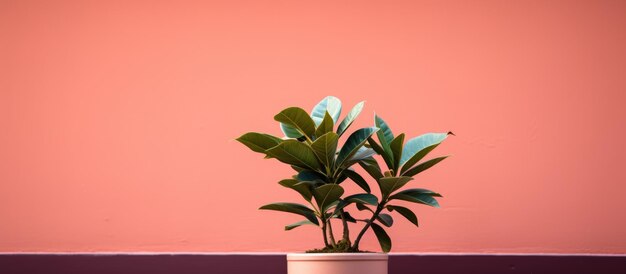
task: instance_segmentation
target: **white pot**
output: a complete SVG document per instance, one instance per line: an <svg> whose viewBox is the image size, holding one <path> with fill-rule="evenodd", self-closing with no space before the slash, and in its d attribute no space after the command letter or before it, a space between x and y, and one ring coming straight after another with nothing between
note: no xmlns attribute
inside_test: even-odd
<svg viewBox="0 0 626 274"><path fill-rule="evenodd" d="M288 269L288 274L388 274L388 255L383 253L292 253L287 255Z"/></svg>

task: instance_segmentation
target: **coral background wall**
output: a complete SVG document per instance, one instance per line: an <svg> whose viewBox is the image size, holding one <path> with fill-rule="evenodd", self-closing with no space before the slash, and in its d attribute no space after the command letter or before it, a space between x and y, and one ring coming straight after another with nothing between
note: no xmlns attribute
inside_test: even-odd
<svg viewBox="0 0 626 274"><path fill-rule="evenodd" d="M368 102L355 127L371 125L376 111L394 128L413 136L430 131L453 131L458 135L446 141L435 154L453 156L410 183L442 192L441 209L414 206L422 223L418 229L399 217L391 231L395 252L626 253L626 177L623 166L626 161L626 1L120 1L0 1L0 252L115 251L300 251L321 245L321 236L312 226L284 232L283 225L300 219L288 214L256 210L262 204L278 201L298 201L298 195L276 184L292 173L289 168L250 152L234 139L248 130L281 134L272 116L284 108L295 104L309 110L325 95L335 95L344 101L344 113L361 99ZM365 249L378 250L373 234L369 234Z"/></svg>

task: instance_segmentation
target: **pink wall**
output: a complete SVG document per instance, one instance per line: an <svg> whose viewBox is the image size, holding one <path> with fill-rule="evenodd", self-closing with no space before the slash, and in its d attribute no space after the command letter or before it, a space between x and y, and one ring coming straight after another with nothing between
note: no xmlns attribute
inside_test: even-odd
<svg viewBox="0 0 626 274"><path fill-rule="evenodd" d="M323 96L334 95L342 99L347 109L360 100L368 100L357 126L371 125L374 112L381 114L396 131L406 131L411 137L427 131L453 131L458 135L439 147L438 155L454 155L413 183L443 192L442 209L415 207L423 224L418 230L399 218L391 231L396 252L503 252L626 253L626 176L624 172L626 129L626 1L331 1L323 4L312 1L144 1L1 1L0 9L0 251L299 251L319 245L320 237L312 226L284 233L282 226L299 218L286 214L256 211L261 204L277 201L298 201L297 195L275 183L291 173L290 169L250 152L233 139L247 131L280 132L271 117L286 106L299 105L309 109ZM378 249L371 234L365 248Z"/></svg>

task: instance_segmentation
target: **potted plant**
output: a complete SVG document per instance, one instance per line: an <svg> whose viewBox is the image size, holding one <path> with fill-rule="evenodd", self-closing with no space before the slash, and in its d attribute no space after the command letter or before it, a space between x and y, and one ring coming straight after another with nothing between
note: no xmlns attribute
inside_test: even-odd
<svg viewBox="0 0 626 274"><path fill-rule="evenodd" d="M434 191L420 188L403 188L415 176L442 161L446 156L423 161L424 157L441 143L450 133L427 133L404 142L405 134L394 135L387 122L375 115L374 126L358 129L351 133L340 148L339 141L363 109L364 102L357 103L339 123L342 106L340 100L332 96L328 96L318 103L310 114L298 107L289 107L274 116L286 137L281 138L262 133L249 132L236 139L255 152L264 154L266 159L274 159L291 166L295 171L293 176L279 181L280 185L294 190L301 195L305 203L280 202L264 205L260 209L286 212L302 216L303 220L285 226L286 231L305 225L319 226L323 247L298 254L288 254L288 270L290 274L321 273L358 273L387 274L387 254L392 248L391 240L383 227L392 227L394 221L390 213L397 213L417 226L418 219L411 209L396 204L395 201L406 201L439 208L436 198L442 196ZM360 248L361 238L371 228L379 242L383 253L363 252ZM376 183L378 197L372 193L372 189L365 178L354 169L355 164L361 166ZM349 180L362 189L362 193L346 194L341 184ZM368 214L368 218L358 219L348 212L355 208ZM361 225L354 240L350 237L350 226ZM384 163L385 169L376 160L375 155L379 155ZM335 228L331 219L341 226Z"/></svg>

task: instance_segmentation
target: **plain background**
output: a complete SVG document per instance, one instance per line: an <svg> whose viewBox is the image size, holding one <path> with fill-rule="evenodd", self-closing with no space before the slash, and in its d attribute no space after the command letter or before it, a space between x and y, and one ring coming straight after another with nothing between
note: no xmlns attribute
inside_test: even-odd
<svg viewBox="0 0 626 274"><path fill-rule="evenodd" d="M285 232L282 226L300 219L294 215L256 210L262 204L279 201L299 202L298 195L276 184L291 173L291 169L247 150L233 139L248 131L281 134L272 117L285 107L296 105L309 110L324 96L335 95L344 101L344 115L357 101L366 100L366 108L352 129L372 125L374 112L382 115L396 132L406 132L410 138L426 132L456 132L432 154L453 156L417 178L410 186L434 189L444 195L441 209L414 206L422 224L418 229L398 216L391 233L395 252L626 253L626 177L624 170L626 147L626 1L12 1L0 0L0 252L43 251L300 251L321 245L321 234L312 226ZM379 250L371 232L365 244L366 249Z"/></svg>

